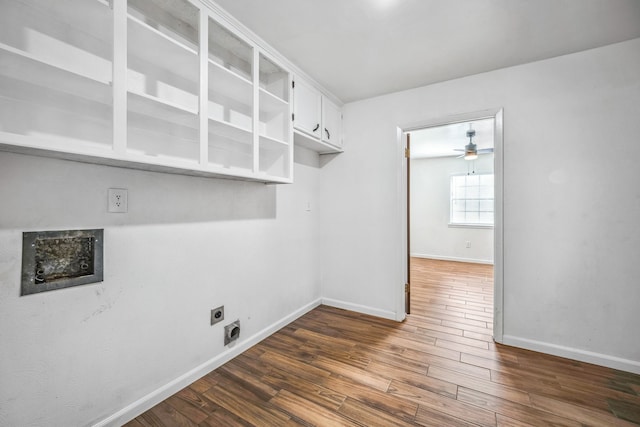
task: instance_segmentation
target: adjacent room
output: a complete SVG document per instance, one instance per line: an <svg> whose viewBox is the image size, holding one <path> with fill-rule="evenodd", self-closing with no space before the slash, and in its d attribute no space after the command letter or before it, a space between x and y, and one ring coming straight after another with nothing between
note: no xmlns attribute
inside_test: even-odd
<svg viewBox="0 0 640 427"><path fill-rule="evenodd" d="M439 426L640 425L640 227L640 197L636 165L640 151L640 2L636 0L351 0L1 0L0 5L0 426L151 426L408 425Z"/></svg>

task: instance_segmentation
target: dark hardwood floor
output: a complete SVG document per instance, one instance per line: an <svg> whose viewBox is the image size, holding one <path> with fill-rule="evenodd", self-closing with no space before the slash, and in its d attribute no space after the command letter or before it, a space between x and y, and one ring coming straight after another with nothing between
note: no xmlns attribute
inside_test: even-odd
<svg viewBox="0 0 640 427"><path fill-rule="evenodd" d="M611 426L640 425L640 376L597 366L495 344L492 340L492 270L491 266L421 259L412 261L412 313L403 324L325 306L318 307L236 358L200 379L130 422L127 427L154 426L416 426Z"/></svg>

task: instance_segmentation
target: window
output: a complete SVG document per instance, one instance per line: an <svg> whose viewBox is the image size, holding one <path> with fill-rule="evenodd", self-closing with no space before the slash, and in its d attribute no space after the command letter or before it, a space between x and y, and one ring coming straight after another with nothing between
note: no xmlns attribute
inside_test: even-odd
<svg viewBox="0 0 640 427"><path fill-rule="evenodd" d="M450 192L450 225L457 226L493 226L494 220L494 174L472 174L470 175L455 175L451 176Z"/></svg>

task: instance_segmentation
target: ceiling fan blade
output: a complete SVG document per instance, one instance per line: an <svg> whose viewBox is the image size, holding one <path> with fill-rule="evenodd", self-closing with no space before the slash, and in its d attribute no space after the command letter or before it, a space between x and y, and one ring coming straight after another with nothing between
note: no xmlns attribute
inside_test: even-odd
<svg viewBox="0 0 640 427"><path fill-rule="evenodd" d="M463 149L453 149L453 151L466 151Z"/></svg>
<svg viewBox="0 0 640 427"><path fill-rule="evenodd" d="M485 148L481 149L478 149L477 152L480 153L493 153L494 151L494 149L492 148Z"/></svg>

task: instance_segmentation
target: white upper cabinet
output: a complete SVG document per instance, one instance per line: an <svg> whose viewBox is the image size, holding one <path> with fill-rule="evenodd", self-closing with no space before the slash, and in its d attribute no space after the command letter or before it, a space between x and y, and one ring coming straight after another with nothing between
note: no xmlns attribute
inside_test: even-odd
<svg viewBox="0 0 640 427"><path fill-rule="evenodd" d="M294 128L317 138L321 136L321 113L322 95L316 89L309 85L303 80L297 79L293 88L295 96L294 99Z"/></svg>
<svg viewBox="0 0 640 427"><path fill-rule="evenodd" d="M323 120L322 141L340 147L342 146L341 134L342 130L342 111L337 105L325 97L322 101L322 114Z"/></svg>
<svg viewBox="0 0 640 427"><path fill-rule="evenodd" d="M195 0L2 0L0 19L0 150L46 155L118 166L203 176L218 176L288 184L293 178L293 135L291 93L291 74L279 60L275 59L230 17Z"/></svg>
<svg viewBox="0 0 640 427"><path fill-rule="evenodd" d="M338 153L342 151L341 132L342 113L340 108L318 90L300 77L296 77L293 85L294 99L294 140L297 145L316 151L321 154Z"/></svg>

